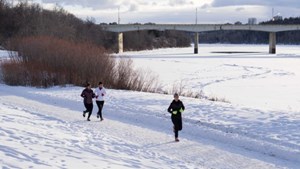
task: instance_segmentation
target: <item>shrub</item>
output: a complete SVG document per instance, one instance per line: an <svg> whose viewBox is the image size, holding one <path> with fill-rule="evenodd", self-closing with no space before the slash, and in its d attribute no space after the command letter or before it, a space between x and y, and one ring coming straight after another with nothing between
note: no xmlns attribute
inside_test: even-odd
<svg viewBox="0 0 300 169"><path fill-rule="evenodd" d="M104 49L87 42L83 43L77 43L47 36L39 36L37 37L29 37L12 39L9 44L10 49L19 52L11 53L11 60L2 64L3 68L3 78L6 83L12 85L24 85L48 87L48 86L69 84L80 85L86 81L96 84L100 79L106 80L110 85L113 81L112 76L114 68L114 59L109 56Z"/></svg>
<svg viewBox="0 0 300 169"><path fill-rule="evenodd" d="M221 102L230 103L229 101L224 98L219 98L215 96L211 96L207 99L211 101Z"/></svg>
<svg viewBox="0 0 300 169"><path fill-rule="evenodd" d="M135 70L134 70L132 61L130 58L123 57L119 58L118 63L116 67L116 70L115 87L119 89L129 89L137 91L154 92L156 92L158 84L158 77L155 75L150 71L142 70L143 69Z"/></svg>
<svg viewBox="0 0 300 169"><path fill-rule="evenodd" d="M215 96L206 96L202 89L198 92L192 91L191 89L187 89L186 86L187 86L185 81L184 80L180 80L182 81L175 82L172 89L168 91L163 91L164 94L169 94L174 95L172 94L177 93L181 96L195 98L201 99L205 99L210 101L221 102L229 103L231 102L226 99Z"/></svg>
<svg viewBox="0 0 300 169"><path fill-rule="evenodd" d="M131 90L146 91L155 90L154 84L157 78L151 75L151 72L144 72L140 70L134 70L133 67L132 60L128 58L119 58L117 62L115 58L111 56L102 48L87 42L75 43L66 40L48 36L34 36L30 37L16 38L10 40L7 46L13 51L19 51L17 52L11 52L10 57L11 59L2 63L3 81L10 85L21 85L43 87L47 87L57 85L73 84L74 85L81 85L88 81L93 85L97 85L99 81L104 81L106 86L110 88Z"/></svg>

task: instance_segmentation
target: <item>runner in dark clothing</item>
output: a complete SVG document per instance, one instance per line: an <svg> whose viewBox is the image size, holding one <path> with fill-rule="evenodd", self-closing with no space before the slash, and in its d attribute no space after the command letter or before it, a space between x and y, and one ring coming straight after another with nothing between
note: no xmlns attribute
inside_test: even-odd
<svg viewBox="0 0 300 169"><path fill-rule="evenodd" d="M92 89L91 90L91 85L88 83L87 82L86 88L82 91L81 96L82 97L84 98L84 105L86 109L87 110L83 111L83 117L85 117L85 114L88 113L89 113L88 116L87 121L90 121L90 117L92 113L93 107L93 100L91 99L95 98L95 95Z"/></svg>
<svg viewBox="0 0 300 169"><path fill-rule="evenodd" d="M178 137L178 133L181 129L182 131L182 118L181 114L185 109L184 105L183 105L182 101L179 100L179 96L176 92L174 95L174 99L170 105L168 109L168 112L172 114L171 116L172 122L174 126L173 125L173 130L175 134L175 141L179 141Z"/></svg>

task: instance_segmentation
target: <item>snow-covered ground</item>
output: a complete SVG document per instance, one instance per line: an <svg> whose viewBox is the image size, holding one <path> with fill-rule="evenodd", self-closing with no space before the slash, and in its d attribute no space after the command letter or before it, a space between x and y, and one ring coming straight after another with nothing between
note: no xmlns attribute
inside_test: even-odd
<svg viewBox="0 0 300 169"><path fill-rule="evenodd" d="M212 93L218 97L223 97L232 103L213 102L202 99L197 99L181 97L186 107L183 117L184 124L179 143L174 142L170 117L166 110L172 99L172 95L167 95L117 90L108 90L108 94L104 108L104 121L100 122L95 116L97 109L95 105L91 123L82 118L83 103L79 95L83 88L79 87L56 87L48 89L40 89L25 87L11 87L4 84L0 85L0 167L5 168L220 168L224 169L241 168L300 168L300 115L299 96L299 71L296 66L300 57L297 51L291 51L298 46L278 46L278 55L270 55L266 53L228 54L210 53L209 51L251 51L266 52L267 46L263 45L252 46L242 45L202 45L202 53L198 55L192 55L193 48L171 49L161 49L152 51L130 52L122 54L131 56L137 66L147 67L159 74L164 90L171 88L174 81L185 81L186 89L201 90L207 95ZM290 108L283 104L278 106L276 100L280 98L289 99L284 101ZM256 99L264 101L268 104L256 103ZM272 91L281 87L281 91Z"/></svg>
<svg viewBox="0 0 300 169"><path fill-rule="evenodd" d="M208 97L215 97L226 100L232 103L248 107L262 109L271 111L300 112L300 50L299 46L294 45L277 45L277 54L268 54L268 45L235 45L213 44L199 44L199 54L193 54L193 47L186 48L162 49L148 51L132 52L128 52L121 54L132 58L136 66L151 70L159 75L162 88L166 91L172 91L173 87L183 86L185 92L203 93ZM217 52L246 52L244 53L219 53Z"/></svg>

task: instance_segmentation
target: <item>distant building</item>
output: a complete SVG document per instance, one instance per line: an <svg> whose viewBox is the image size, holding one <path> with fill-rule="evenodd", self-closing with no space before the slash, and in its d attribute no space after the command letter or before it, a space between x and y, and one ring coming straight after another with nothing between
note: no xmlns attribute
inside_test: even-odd
<svg viewBox="0 0 300 169"><path fill-rule="evenodd" d="M255 18L249 18L248 20L248 24L251 25L257 24L257 19Z"/></svg>
<svg viewBox="0 0 300 169"><path fill-rule="evenodd" d="M238 21L233 24L235 25L242 25L242 22Z"/></svg>

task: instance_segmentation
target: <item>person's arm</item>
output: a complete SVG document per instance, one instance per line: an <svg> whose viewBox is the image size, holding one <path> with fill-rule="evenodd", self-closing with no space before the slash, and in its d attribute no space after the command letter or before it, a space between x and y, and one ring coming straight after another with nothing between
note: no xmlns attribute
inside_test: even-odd
<svg viewBox="0 0 300 169"><path fill-rule="evenodd" d="M85 90L83 90L81 94L81 97L85 98L86 97L85 92Z"/></svg>
<svg viewBox="0 0 300 169"><path fill-rule="evenodd" d="M99 95L98 94L98 88L96 88L94 92L95 96L96 100L97 99Z"/></svg>
<svg viewBox="0 0 300 169"><path fill-rule="evenodd" d="M106 95L106 91L104 87L102 93L102 96L105 96Z"/></svg>
<svg viewBox="0 0 300 169"><path fill-rule="evenodd" d="M171 103L167 110L168 110L169 113L172 113L172 103Z"/></svg>
<svg viewBox="0 0 300 169"><path fill-rule="evenodd" d="M185 107L182 101L182 109L185 110Z"/></svg>

